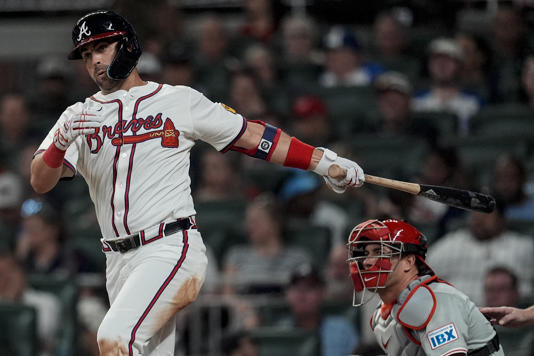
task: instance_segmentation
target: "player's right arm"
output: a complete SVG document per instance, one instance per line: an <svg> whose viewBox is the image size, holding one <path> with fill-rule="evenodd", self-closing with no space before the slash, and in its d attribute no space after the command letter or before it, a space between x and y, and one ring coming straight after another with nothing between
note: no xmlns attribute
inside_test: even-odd
<svg viewBox="0 0 534 356"><path fill-rule="evenodd" d="M533 305L525 309L518 308L505 306L497 307L483 307L479 310L485 315L491 318L490 321L494 324L507 327L522 327L530 325L534 325L534 305Z"/></svg>
<svg viewBox="0 0 534 356"><path fill-rule="evenodd" d="M43 194L51 190L58 182L60 178L72 176L73 173L70 169L63 165L57 168L53 168L47 165L43 158L44 151L40 153L36 154L31 164L31 177L30 179L31 185L36 193Z"/></svg>
<svg viewBox="0 0 534 356"><path fill-rule="evenodd" d="M80 102L68 108L61 116L40 147L44 151L38 151L33 160L31 166L31 175L30 182L33 188L37 193L42 194L51 190L58 182L60 178L71 176L75 173L64 164L66 151L74 141L80 136L94 133L96 128L100 126L102 118L99 112L89 108L85 107Z"/></svg>

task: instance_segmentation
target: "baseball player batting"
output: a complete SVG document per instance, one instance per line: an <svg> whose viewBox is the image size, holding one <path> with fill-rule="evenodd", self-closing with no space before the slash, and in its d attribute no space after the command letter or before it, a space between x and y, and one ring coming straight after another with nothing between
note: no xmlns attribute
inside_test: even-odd
<svg viewBox="0 0 534 356"><path fill-rule="evenodd" d="M489 322L467 296L446 282L439 279L425 261L427 246L426 238L416 228L405 222L392 219L386 220L368 220L356 226L351 232L348 239L349 253L348 260L355 293L354 301L355 307L366 302L366 292L377 293L382 301L373 314L371 321L371 327L379 344L388 355L417 356L441 356L464 355L475 356L504 355L497 334Z"/></svg>
<svg viewBox="0 0 534 356"><path fill-rule="evenodd" d="M135 67L142 52L134 29L123 17L111 11L95 11L80 18L73 28L72 37L74 47L69 56L72 60L82 60L89 75L101 90L96 94L67 108L43 141L32 162L31 183L36 192L45 193L52 189L61 178L72 177L79 172L87 182L102 235L101 242L106 258L106 286L110 302L110 308L99 328L97 338L101 355L174 355L175 314L196 299L204 280L207 263L203 241L195 223L195 211L190 189L190 151L197 140L205 141L223 153L231 150L290 167L312 170L323 177L334 191L341 193L348 187L361 186L365 178L362 170L355 162L339 157L330 150L312 147L261 121L249 121L224 104L212 102L191 88L143 81ZM347 176L342 179L327 177L328 168L334 163L347 170Z"/></svg>

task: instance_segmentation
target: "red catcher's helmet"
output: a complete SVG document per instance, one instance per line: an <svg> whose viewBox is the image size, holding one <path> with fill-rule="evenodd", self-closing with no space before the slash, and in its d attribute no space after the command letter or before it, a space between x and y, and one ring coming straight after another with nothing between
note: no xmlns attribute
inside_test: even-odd
<svg viewBox="0 0 534 356"><path fill-rule="evenodd" d="M395 269L396 265L392 265L391 258L397 256L400 258L404 254L415 254L420 261L425 265L424 261L428 245L426 237L410 224L399 220L391 219L384 220L369 220L359 224L351 232L348 239L349 255L348 261L349 263L351 276L353 281L355 292L361 292L367 289L374 291L377 289L385 287L389 274ZM377 245L377 250L372 256L368 256L369 251L366 252L365 247L370 244ZM372 266L364 265L365 260L372 261Z"/></svg>
<svg viewBox="0 0 534 356"><path fill-rule="evenodd" d="M72 31L72 39L74 47L68 56L69 59L81 59L81 55L80 51L81 47L89 43L106 38L116 37L119 41L117 53L113 61L108 68L108 76L113 79L117 80L126 78L131 72L136 65L139 58L142 52L136 33L132 25L123 17L112 11L100 10L87 14L78 20Z"/></svg>

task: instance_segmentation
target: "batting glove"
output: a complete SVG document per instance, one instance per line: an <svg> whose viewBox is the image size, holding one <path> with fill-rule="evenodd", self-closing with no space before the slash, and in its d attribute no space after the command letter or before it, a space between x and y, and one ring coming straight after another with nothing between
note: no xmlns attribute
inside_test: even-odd
<svg viewBox="0 0 534 356"><path fill-rule="evenodd" d="M348 187L361 187L365 181L365 176L362 168L355 162L339 156L334 151L319 147L318 149L323 150L323 156L313 171L322 176L328 186L335 192L340 194L345 192ZM346 175L344 178L340 179L329 177L328 170L333 163L346 170Z"/></svg>
<svg viewBox="0 0 534 356"><path fill-rule="evenodd" d="M59 123L58 127L54 135L53 141L56 147L61 150L66 151L69 146L75 141L78 136L93 134L100 125L103 119L101 112L102 108L98 109L84 106L78 111L70 112L66 112L63 121Z"/></svg>

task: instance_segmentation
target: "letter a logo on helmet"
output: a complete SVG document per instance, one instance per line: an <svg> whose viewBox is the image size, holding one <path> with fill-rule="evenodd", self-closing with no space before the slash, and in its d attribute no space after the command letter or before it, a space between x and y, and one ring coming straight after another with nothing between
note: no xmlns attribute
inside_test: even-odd
<svg viewBox="0 0 534 356"><path fill-rule="evenodd" d="M84 21L80 27L80 31L78 35L77 41L80 42L83 37L83 36L87 36L86 37L91 35L91 32L87 27L86 21L85 23Z"/></svg>
<svg viewBox="0 0 534 356"><path fill-rule="evenodd" d="M115 58L108 68L107 74L110 78L118 80L126 78L135 67L142 52L134 29L126 19L112 11L100 10L88 14L79 19L73 29L72 34L72 39L74 47L67 58L72 59L81 59L81 51L82 47L92 42L108 38L116 38L118 42L117 52Z"/></svg>

